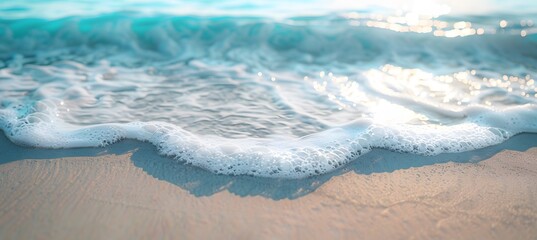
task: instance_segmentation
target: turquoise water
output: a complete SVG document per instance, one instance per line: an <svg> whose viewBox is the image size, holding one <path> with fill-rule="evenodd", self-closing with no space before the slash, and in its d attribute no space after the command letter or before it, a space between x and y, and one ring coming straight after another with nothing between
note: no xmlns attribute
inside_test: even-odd
<svg viewBox="0 0 537 240"><path fill-rule="evenodd" d="M128 139L152 142L162 154L217 173L293 178L322 174L359 159L375 148L424 155L468 151L500 143L517 134L537 132L537 86L534 79L537 71L537 5L522 1L506 3L491 1L480 1L464 5L457 1L407 3L403 1L348 2L338 1L299 1L291 4L280 1L194 1L102 1L11 1L0 3L0 128L11 141L23 145L51 148L97 147Z"/></svg>

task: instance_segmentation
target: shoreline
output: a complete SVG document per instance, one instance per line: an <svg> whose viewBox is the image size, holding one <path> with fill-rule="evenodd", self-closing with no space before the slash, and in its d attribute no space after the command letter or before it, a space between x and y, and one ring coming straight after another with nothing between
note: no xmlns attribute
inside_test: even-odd
<svg viewBox="0 0 537 240"><path fill-rule="evenodd" d="M536 134L522 134L500 145L461 154L445 154L432 157L412 156L380 150L371 153L332 173L300 180L268 179L244 176L230 176L218 175L159 156L151 144L132 141L125 141L103 148L49 150L24 148L14 145L3 136L0 140L0 210L0 239L51 239L151 238L254 238L353 238L376 239L380 238L401 239L415 238L424 239L504 239L509 238L530 239L537 235L537 185L537 147Z"/></svg>

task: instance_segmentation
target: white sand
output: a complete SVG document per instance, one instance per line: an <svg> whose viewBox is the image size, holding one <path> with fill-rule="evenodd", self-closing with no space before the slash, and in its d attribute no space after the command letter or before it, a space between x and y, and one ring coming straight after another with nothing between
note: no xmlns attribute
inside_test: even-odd
<svg viewBox="0 0 537 240"><path fill-rule="evenodd" d="M256 182L255 178L238 178L213 175L191 167L183 168L169 160L155 160L155 167L150 160L135 159L132 152L86 157L71 157L34 160L30 159L7 161L0 165L0 239L198 239L331 239L335 238L364 239L535 239L537 235L537 147L524 152L502 151L489 159L475 163L445 163L370 174L358 174L352 171L336 175L329 179L309 180L289 185L294 195L288 198L278 195L284 183L273 188L271 180ZM182 180L168 175L181 174Z"/></svg>

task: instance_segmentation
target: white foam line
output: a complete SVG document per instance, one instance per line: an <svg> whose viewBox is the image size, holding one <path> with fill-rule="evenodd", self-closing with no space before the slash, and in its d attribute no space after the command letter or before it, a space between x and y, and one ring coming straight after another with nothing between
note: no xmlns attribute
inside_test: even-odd
<svg viewBox="0 0 537 240"><path fill-rule="evenodd" d="M468 108L465 112L469 117L469 122L448 126L383 125L374 123L369 120L361 120L304 137L293 139L229 139L213 136L197 136L174 125L162 122L142 122L103 124L83 127L67 124L45 112L36 112L17 120L14 110L0 110L0 127L10 140L18 144L36 147L53 148L95 147L107 145L123 139L132 139L150 142L158 148L160 153L219 174L240 175L244 174L264 177L287 178L300 178L329 172L353 160L375 148L381 148L395 151L425 155L468 151L500 143L521 132L537 132L537 107L533 105L525 105L498 112L483 108Z"/></svg>

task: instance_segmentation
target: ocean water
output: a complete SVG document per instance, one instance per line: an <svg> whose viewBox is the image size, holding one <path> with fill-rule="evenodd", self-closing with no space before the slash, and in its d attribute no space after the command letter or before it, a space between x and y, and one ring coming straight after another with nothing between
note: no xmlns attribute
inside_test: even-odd
<svg viewBox="0 0 537 240"><path fill-rule="evenodd" d="M518 133L537 133L537 4L527 1L501 2L490 0L462 4L456 1L376 1L372 2L324 1L255 1L35 1L0 1L0 128L11 141L21 145L48 148L98 147L126 139L146 140L156 146L161 154L220 174L289 178L298 178L322 174L364 157L374 148L423 155L469 151L501 143Z"/></svg>

